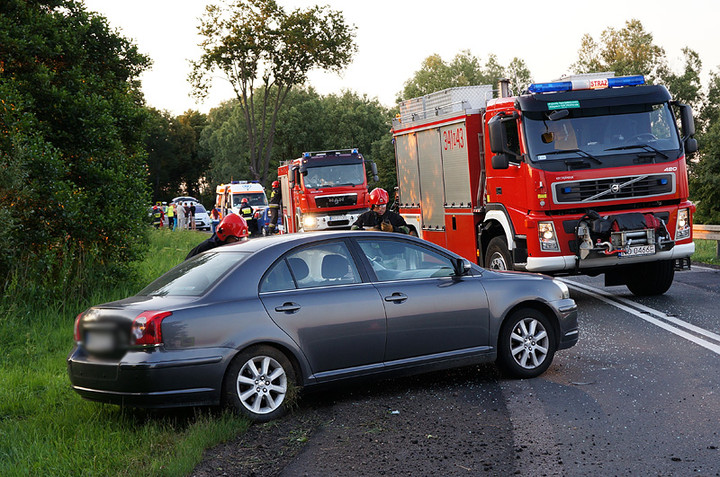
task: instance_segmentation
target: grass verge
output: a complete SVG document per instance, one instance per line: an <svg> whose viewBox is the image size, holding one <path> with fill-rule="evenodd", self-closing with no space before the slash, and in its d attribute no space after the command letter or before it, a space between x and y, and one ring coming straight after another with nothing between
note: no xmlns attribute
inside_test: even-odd
<svg viewBox="0 0 720 477"><path fill-rule="evenodd" d="M208 236L197 232L175 232L152 230L150 247L144 261L137 264L139 280L123 289L105 290L100 283L94 295L88 302L71 297L36 304L3 302L0 306L0 342L3 351L0 355L0 476L43 475L65 476L124 475L175 476L188 474L200 460L204 449L234 437L247 428L248 422L233 414L210 408L195 408L157 412L127 409L85 401L72 391L67 375L65 358L73 346L72 337L75 316L90 306L131 295L155 278L183 260L188 251Z"/></svg>
<svg viewBox="0 0 720 477"><path fill-rule="evenodd" d="M717 258L717 241L713 240L703 240L697 239L694 240L695 246L695 252L691 258L694 262L698 262L715 265L720 265L720 259Z"/></svg>

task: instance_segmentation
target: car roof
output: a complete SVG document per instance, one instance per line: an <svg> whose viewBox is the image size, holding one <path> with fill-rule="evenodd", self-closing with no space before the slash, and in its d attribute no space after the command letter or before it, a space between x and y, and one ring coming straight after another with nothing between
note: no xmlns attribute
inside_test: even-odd
<svg viewBox="0 0 720 477"><path fill-rule="evenodd" d="M358 238L363 237L379 239L384 239L391 238L412 241L424 245L432 247L437 247L436 245L421 239L408 235L378 231L355 231L344 230L340 231L326 231L299 233L282 234L256 238L242 242L235 243L214 249L223 252L241 251L253 253L273 247L279 247L286 251L299 245L313 243L324 240L339 239L349 237ZM452 255L457 255L441 247L438 247Z"/></svg>

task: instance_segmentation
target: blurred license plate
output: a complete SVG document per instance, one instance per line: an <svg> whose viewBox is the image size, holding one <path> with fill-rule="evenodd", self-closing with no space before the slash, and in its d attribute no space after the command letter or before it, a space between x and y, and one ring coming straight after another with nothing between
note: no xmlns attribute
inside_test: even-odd
<svg viewBox="0 0 720 477"><path fill-rule="evenodd" d="M115 346L114 339L112 333L108 332L92 331L87 331L85 338L85 347L88 351L95 352L101 352L112 351Z"/></svg>
<svg viewBox="0 0 720 477"><path fill-rule="evenodd" d="M655 246L653 243L652 245L630 246L626 251L622 253L621 257L630 257L637 256L650 255L655 254Z"/></svg>

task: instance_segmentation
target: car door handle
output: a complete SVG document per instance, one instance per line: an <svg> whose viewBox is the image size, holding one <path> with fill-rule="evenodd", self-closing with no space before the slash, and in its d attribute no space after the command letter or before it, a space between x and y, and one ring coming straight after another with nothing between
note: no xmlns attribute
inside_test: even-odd
<svg viewBox="0 0 720 477"><path fill-rule="evenodd" d="M292 313L300 309L301 307L299 304L291 302L287 302L280 306L275 307L275 311L280 312Z"/></svg>
<svg viewBox="0 0 720 477"><path fill-rule="evenodd" d="M396 292L389 296L384 297L385 302L390 302L401 303L407 300L408 296L402 293Z"/></svg>

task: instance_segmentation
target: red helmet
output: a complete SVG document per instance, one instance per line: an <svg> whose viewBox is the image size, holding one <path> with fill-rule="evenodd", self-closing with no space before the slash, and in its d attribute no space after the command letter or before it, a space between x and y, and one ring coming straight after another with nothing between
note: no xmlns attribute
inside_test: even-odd
<svg viewBox="0 0 720 477"><path fill-rule="evenodd" d="M278 188L279 186L279 181L275 180L276 181L273 181L271 186L274 190L274 188Z"/></svg>
<svg viewBox="0 0 720 477"><path fill-rule="evenodd" d="M248 203L248 199L246 198L242 198L241 203L242 204Z"/></svg>
<svg viewBox="0 0 720 477"><path fill-rule="evenodd" d="M371 207L383 205L387 205L389 201L389 195L384 189L380 188L374 188L370 193L369 202Z"/></svg>
<svg viewBox="0 0 720 477"><path fill-rule="evenodd" d="M217 237L222 241L226 241L228 237L233 236L240 239L248 236L248 227L244 218L236 214L229 214L219 223L216 232Z"/></svg>

